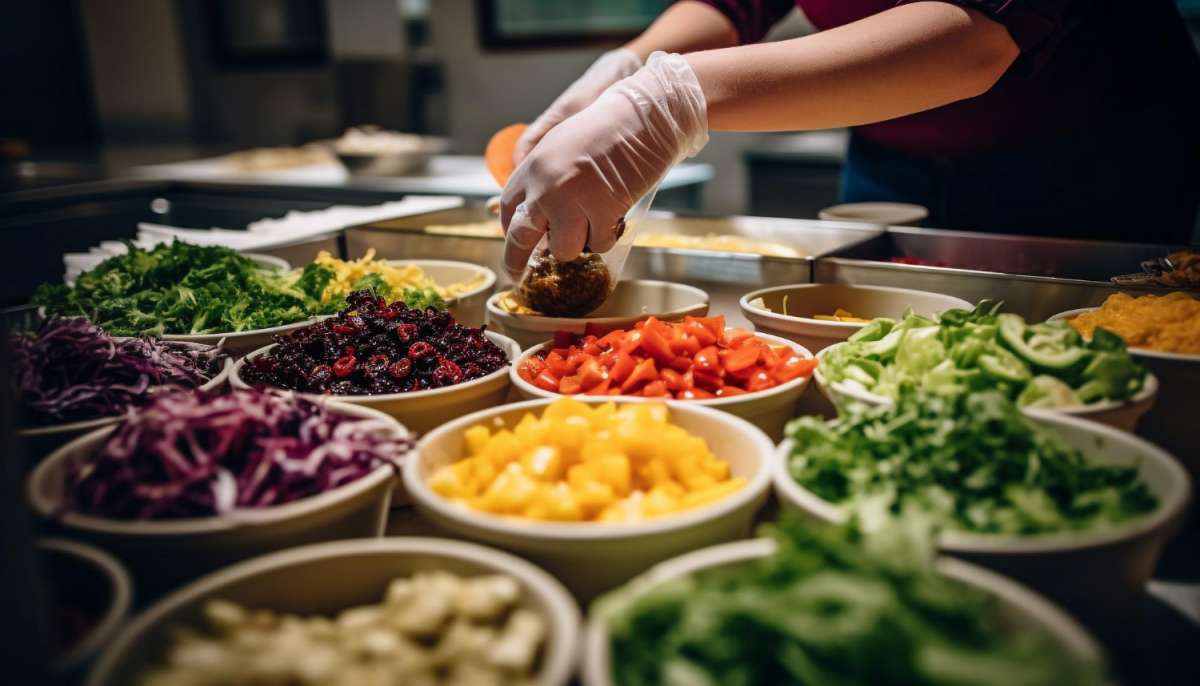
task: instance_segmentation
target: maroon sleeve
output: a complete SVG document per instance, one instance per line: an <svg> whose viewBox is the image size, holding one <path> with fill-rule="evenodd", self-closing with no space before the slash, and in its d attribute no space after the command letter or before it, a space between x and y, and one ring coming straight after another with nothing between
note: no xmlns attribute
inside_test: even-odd
<svg viewBox="0 0 1200 686"><path fill-rule="evenodd" d="M797 6L795 0L695 0L713 7L722 13L736 28L740 44L754 43L762 39L773 25Z"/></svg>
<svg viewBox="0 0 1200 686"><path fill-rule="evenodd" d="M979 11L1005 26L1022 53L1022 60L1032 66L1040 63L1072 21L1072 9L1077 3L1073 0L940 0ZM896 5L908 4L921 0L897 0Z"/></svg>

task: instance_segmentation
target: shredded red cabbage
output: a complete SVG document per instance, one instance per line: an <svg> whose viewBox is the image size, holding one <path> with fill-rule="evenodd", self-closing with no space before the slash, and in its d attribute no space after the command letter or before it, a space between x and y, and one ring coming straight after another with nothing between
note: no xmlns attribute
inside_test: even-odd
<svg viewBox="0 0 1200 686"><path fill-rule="evenodd" d="M98 326L82 318L63 319L53 318L43 322L34 333L13 335L11 339L14 359L14 384L21 404L24 426L37 426L121 415L129 408L147 404L158 392L198 387L209 381L219 372L225 356L221 349L209 346L200 347L148 338L116 340Z"/></svg>
<svg viewBox="0 0 1200 686"><path fill-rule="evenodd" d="M346 485L388 463L394 467L413 447L413 441L391 421L342 416L307 398L290 393L251 391L200 392L192 391L159 395L149 406L130 413L98 451L68 466L65 479L66 510L118 519L169 519L210 516L244 508L263 508L294 501Z"/></svg>

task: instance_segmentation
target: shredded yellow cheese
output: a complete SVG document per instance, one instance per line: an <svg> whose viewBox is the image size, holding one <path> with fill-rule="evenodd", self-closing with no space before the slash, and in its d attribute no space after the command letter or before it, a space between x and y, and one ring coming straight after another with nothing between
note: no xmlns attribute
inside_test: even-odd
<svg viewBox="0 0 1200 686"><path fill-rule="evenodd" d="M349 294L354 284L368 274L379 274L397 296L407 288L427 289L432 288L444 299L449 300L479 287L487 279L483 271L468 281L447 285L438 284L418 266L411 264L392 264L387 261L375 259L376 252L372 247L361 259L348 261L336 258L326 251L321 251L313 262L333 270L335 276L321 297L325 303L336 296ZM301 272L294 272L297 279Z"/></svg>

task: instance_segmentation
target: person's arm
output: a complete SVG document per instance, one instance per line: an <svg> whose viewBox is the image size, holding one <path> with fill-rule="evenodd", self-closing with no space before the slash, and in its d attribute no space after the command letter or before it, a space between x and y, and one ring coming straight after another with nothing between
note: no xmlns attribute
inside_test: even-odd
<svg viewBox="0 0 1200 686"><path fill-rule="evenodd" d="M601 253L614 244L616 221L678 161L696 153L707 141L709 130L798 130L852 126L890 119L978 95L991 88L1021 52L1004 26L975 10L938 0L907 3L830 31L788 41L680 55L655 54L640 71L608 88L595 102L550 131L509 179L501 199L501 221L506 233L505 267L517 279L537 241L548 232L551 252L560 260L574 259L586 243Z"/></svg>
<svg viewBox="0 0 1200 686"><path fill-rule="evenodd" d="M578 79L567 88L520 136L514 148L513 157L514 165L518 165L549 130L592 103L609 86L637 71L651 53L657 51L680 53L728 47L738 44L739 32L730 19L717 8L696 0L685 0L671 6L649 27L639 36L625 46L605 53Z"/></svg>
<svg viewBox="0 0 1200 686"><path fill-rule="evenodd" d="M731 47L739 44L738 30L728 17L710 4L693 0L685 0L669 6L641 35L624 45L643 62L654 52L682 53Z"/></svg>
<svg viewBox="0 0 1200 686"><path fill-rule="evenodd" d="M975 10L933 0L902 5L837 28L793 40L696 53L686 56L706 95L709 129L751 131L819 129L861 125L923 111L987 92L1015 60L1020 50L1005 27Z"/></svg>

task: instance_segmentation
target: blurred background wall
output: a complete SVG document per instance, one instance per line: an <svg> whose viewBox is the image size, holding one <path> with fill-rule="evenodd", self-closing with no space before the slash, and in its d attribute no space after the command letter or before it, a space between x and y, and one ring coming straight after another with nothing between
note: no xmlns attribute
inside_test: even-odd
<svg viewBox="0 0 1200 686"><path fill-rule="evenodd" d="M560 47L486 47L480 30L481 0L0 0L0 63L8 97L0 112L0 157L25 154L31 144L41 153L87 149L112 165L180 159L253 146L301 144L340 133L346 126L373 123L393 129L450 136L456 153L479 154L491 133L515 121L530 121L600 53L618 42ZM702 208L709 212L808 215L834 198L844 139L836 133L788 135L715 134L698 161L712 163L717 176L706 187ZM790 37L811 30L803 17L796 12L768 38ZM1200 0L1179 0L1181 8L1200 17ZM785 205L772 204L784 192L791 196Z"/></svg>

